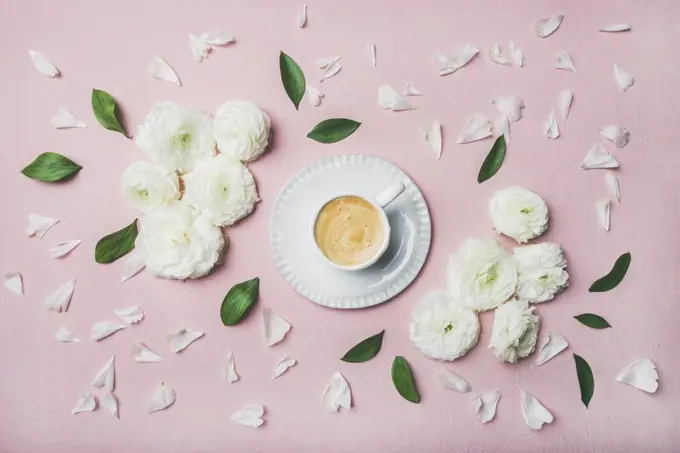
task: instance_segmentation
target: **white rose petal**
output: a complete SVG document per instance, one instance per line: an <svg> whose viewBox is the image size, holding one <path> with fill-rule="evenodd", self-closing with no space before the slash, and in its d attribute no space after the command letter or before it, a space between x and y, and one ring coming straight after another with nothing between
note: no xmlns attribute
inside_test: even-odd
<svg viewBox="0 0 680 453"><path fill-rule="evenodd" d="M621 148L625 147L628 143L630 138L630 133L628 129L622 126L615 125L611 125L600 129L600 134L607 139L613 142L617 148Z"/></svg>
<svg viewBox="0 0 680 453"><path fill-rule="evenodd" d="M538 194L517 186L513 186L497 192L491 199L489 203L489 211L494 227L498 233L503 234L514 239L520 244L539 236L547 230L549 213L546 203Z"/></svg>
<svg viewBox="0 0 680 453"><path fill-rule="evenodd" d="M620 186L618 178L613 172L606 172L605 177L606 183L612 195L616 200L619 204L621 201Z"/></svg>
<svg viewBox="0 0 680 453"><path fill-rule="evenodd" d="M438 378L440 382L445 388L457 391L463 393L470 392L471 388L469 384L465 379L458 375L454 373L447 370L441 370L438 375Z"/></svg>
<svg viewBox="0 0 680 453"><path fill-rule="evenodd" d="M236 423L244 425L253 428L259 428L264 422L263 418L265 410L263 405L259 404L249 405L231 415L230 420Z"/></svg>
<svg viewBox="0 0 680 453"><path fill-rule="evenodd" d="M148 413L150 414L166 409L176 402L176 393L174 389L166 385L162 382L160 382L155 391L148 409Z"/></svg>
<svg viewBox="0 0 680 453"><path fill-rule="evenodd" d="M545 38L549 36L557 30L561 24L565 16L562 14L558 14L546 18L542 18L537 21L534 26L534 32L537 37Z"/></svg>
<svg viewBox="0 0 680 453"><path fill-rule="evenodd" d="M193 172L189 173L184 176L185 189L183 201L198 211L207 211L207 215L216 226L229 226L250 214L259 200L256 186L253 176L241 162L225 155L220 155L214 158L199 163Z"/></svg>
<svg viewBox="0 0 680 453"><path fill-rule="evenodd" d="M144 124L138 127L136 138L137 145L158 165L170 171L177 170L181 172L191 171L197 162L215 154L215 141L213 137L210 116L197 110L187 109L176 104L168 102L156 103L146 118Z"/></svg>
<svg viewBox="0 0 680 453"><path fill-rule="evenodd" d="M659 386L658 382L659 376L655 365L650 359L644 358L635 361L619 372L616 377L617 381L631 386L648 393L655 393Z"/></svg>
<svg viewBox="0 0 680 453"><path fill-rule="evenodd" d="M503 55L501 48L498 44L493 44L490 48L489 53L490 59L495 63L506 66L512 66L512 61Z"/></svg>
<svg viewBox="0 0 680 453"><path fill-rule="evenodd" d="M522 49L517 47L514 42L511 41L509 44L509 48L514 62L520 68L524 66L524 61L525 57L524 53Z"/></svg>
<svg viewBox="0 0 680 453"><path fill-rule="evenodd" d="M614 72L615 78L619 87L622 92L624 92L635 84L635 80L633 76L621 69L618 65L614 65Z"/></svg>
<svg viewBox="0 0 680 453"><path fill-rule="evenodd" d="M507 301L515 292L517 284L517 267L514 260L495 239L479 239L469 238L464 241L456 252L450 256L447 268L447 287L456 303L473 310L482 311L492 309Z"/></svg>
<svg viewBox="0 0 680 453"><path fill-rule="evenodd" d="M236 371L235 367L235 363L233 351L229 350L227 354L225 363L223 367L223 376L226 381L231 384L239 380L239 377Z"/></svg>
<svg viewBox="0 0 680 453"><path fill-rule="evenodd" d="M486 423L493 420L496 414L496 410L501 394L501 390L496 390L496 391L475 395L474 399L476 403L476 414L481 423Z"/></svg>
<svg viewBox="0 0 680 453"><path fill-rule="evenodd" d="M553 422L554 418L552 414L532 395L522 390L521 393L521 403L522 413L526 424L533 430L540 430L544 424Z"/></svg>
<svg viewBox="0 0 680 453"><path fill-rule="evenodd" d="M254 161L264 153L268 144L270 129L270 117L254 103L250 101L230 101L219 107L213 120L213 130L219 151L228 156L246 162Z"/></svg>
<svg viewBox="0 0 680 453"><path fill-rule="evenodd" d="M41 74L51 78L59 77L60 73L56 66L52 63L40 52L29 49L29 54L32 61L35 67Z"/></svg>
<svg viewBox="0 0 680 453"><path fill-rule="evenodd" d="M589 152L583 160L581 164L581 169L585 170L592 169L604 169L619 168L619 163L615 157L610 154L600 143L596 143L590 150Z"/></svg>
<svg viewBox="0 0 680 453"><path fill-rule="evenodd" d="M470 44L466 44L458 48L451 54L447 54L437 53L434 55L434 59L439 68L439 75L442 76L454 73L468 64L479 52L478 48Z"/></svg>
<svg viewBox="0 0 680 453"><path fill-rule="evenodd" d="M426 294L417 306L413 309L410 325L410 338L413 344L425 355L435 359L451 361L464 356L478 341L480 330L479 318L475 312L458 304L449 294L443 291L436 291Z"/></svg>
<svg viewBox="0 0 680 453"><path fill-rule="evenodd" d="M489 347L493 349L497 359L503 362L514 363L530 354L535 350L539 327L539 317L532 314L535 307L529 307L528 301L512 300L500 306L495 311Z"/></svg>
<svg viewBox="0 0 680 453"><path fill-rule="evenodd" d="M18 272L10 272L3 275L1 279L5 287L10 291L19 297L23 297L23 281L22 274Z"/></svg>
<svg viewBox="0 0 680 453"><path fill-rule="evenodd" d="M201 277L209 273L217 263L226 244L226 239L221 230L210 221L210 213L198 213L184 203L177 203L168 207L160 209L140 219L140 231L134 246L145 256L147 270L154 276L173 279L184 279Z"/></svg>
<svg viewBox="0 0 680 453"><path fill-rule="evenodd" d="M78 397L78 399L75 406L72 410L72 414L76 414L82 412L90 412L94 411L97 407L97 402L96 398L89 391Z"/></svg>
<svg viewBox="0 0 680 453"><path fill-rule="evenodd" d="M115 356L112 356L104 365L95 376L91 382L91 385L96 388L104 388L110 392L112 392L115 388Z"/></svg>
<svg viewBox="0 0 680 453"><path fill-rule="evenodd" d="M525 106L523 101L518 95L508 95L492 101L492 102L503 115L513 122L519 121L523 115L522 110Z"/></svg>
<svg viewBox="0 0 680 453"><path fill-rule="evenodd" d="M148 213L154 210L172 203L180 198L179 181L177 176L174 170L168 170L145 161L141 161L132 164L123 172L121 180L123 197L129 202L132 207L144 213Z"/></svg>
<svg viewBox="0 0 680 453"><path fill-rule="evenodd" d="M539 354L535 361L536 365L542 365L550 360L569 347L569 345L566 339L556 332L548 332L547 337L540 348Z"/></svg>
<svg viewBox="0 0 680 453"><path fill-rule="evenodd" d="M577 71L570 56L568 52L564 51L558 51L555 55L555 68L559 70L564 70L576 73Z"/></svg>
<svg viewBox="0 0 680 453"><path fill-rule="evenodd" d="M108 392L101 396L100 400L102 408L103 408L112 415L116 418L119 418L118 413L118 402L116 398L112 393Z"/></svg>
<svg viewBox="0 0 680 453"><path fill-rule="evenodd" d="M554 296L566 288L569 283L569 276L566 270L567 263L562 250L558 244L552 243L542 243L518 247L514 251L514 257L517 263L519 276L516 296L520 299L533 303L539 303L552 300Z"/></svg>

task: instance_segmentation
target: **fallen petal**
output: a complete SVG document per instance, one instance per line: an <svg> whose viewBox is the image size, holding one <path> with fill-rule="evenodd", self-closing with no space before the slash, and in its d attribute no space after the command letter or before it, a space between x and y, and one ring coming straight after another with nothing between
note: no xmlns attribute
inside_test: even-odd
<svg viewBox="0 0 680 453"><path fill-rule="evenodd" d="M95 410L97 406L97 402L95 397L89 392L87 392L80 396L77 401L75 406L72 411L72 414L76 414L82 412L91 412Z"/></svg>
<svg viewBox="0 0 680 453"><path fill-rule="evenodd" d="M91 385L96 388L104 388L110 392L114 391L115 383L115 369L114 364L115 360L115 356L112 356L104 365L92 380Z"/></svg>
<svg viewBox="0 0 680 453"><path fill-rule="evenodd" d="M324 96L318 89L306 83L306 91L308 98L310 102L313 106L318 107L321 103L321 101Z"/></svg>
<svg viewBox="0 0 680 453"><path fill-rule="evenodd" d="M547 337L545 341L540 348L538 356L535 362L537 365L541 365L549 361L563 351L569 346L565 338L558 333L554 332L548 332Z"/></svg>
<svg viewBox="0 0 680 453"><path fill-rule="evenodd" d="M603 229L608 232L610 229L610 219L611 205L609 201L596 202L596 210L598 217L599 222Z"/></svg>
<svg viewBox="0 0 680 453"><path fill-rule="evenodd" d="M264 406L258 404L247 406L239 411L238 411L231 416L230 420L236 423L244 425L249 427L256 428L260 427L264 422L263 418L264 414Z"/></svg>
<svg viewBox="0 0 680 453"><path fill-rule="evenodd" d="M632 26L630 24L626 23L620 23L622 24L607 25L609 26L602 27L598 30L601 32L613 32L611 33L619 32L623 32L631 30Z"/></svg>
<svg viewBox="0 0 680 453"><path fill-rule="evenodd" d="M263 327L266 344L272 346L282 341L291 328L291 325L286 320L272 312L270 309L266 308L263 311Z"/></svg>
<svg viewBox="0 0 680 453"><path fill-rule="evenodd" d="M622 370L616 377L617 381L631 386L648 393L655 393L658 388L658 382L659 376L655 365L650 359L644 358L632 363Z"/></svg>
<svg viewBox="0 0 680 453"><path fill-rule="evenodd" d="M155 78L181 86L181 83L176 73L172 67L162 58L158 56L152 56L151 60L149 64L148 69L149 73Z"/></svg>
<svg viewBox="0 0 680 453"><path fill-rule="evenodd" d="M349 386L343 375L339 372L335 372L332 376L330 381L323 394L323 406L327 411L338 412L340 407L349 410L351 406L351 391Z"/></svg>
<svg viewBox="0 0 680 453"><path fill-rule="evenodd" d="M523 100L516 95L508 95L491 101L501 113L503 115L513 122L519 121L522 117L522 110L525 106Z"/></svg>
<svg viewBox="0 0 680 453"><path fill-rule="evenodd" d="M384 109L391 110L395 112L414 109L398 92L388 85L381 85L378 90L378 105Z"/></svg>
<svg viewBox="0 0 680 453"><path fill-rule="evenodd" d="M439 72L440 76L451 74L464 67L478 54L479 50L474 45L467 44L456 49L453 54L446 55L441 53L436 53L434 56L435 61L439 67Z"/></svg>
<svg viewBox="0 0 680 453"><path fill-rule="evenodd" d="M235 369L235 363L232 349L231 351L230 349L227 354L226 360L223 371L223 375L225 380L230 384L235 382L239 380L239 377Z"/></svg>
<svg viewBox="0 0 680 453"><path fill-rule="evenodd" d="M441 159L442 149L442 128L441 123L434 121L428 130L424 132L424 137L428 145L431 150L435 155L437 159Z"/></svg>
<svg viewBox="0 0 680 453"><path fill-rule="evenodd" d="M555 55L555 68L559 70L564 70L576 73L576 69L570 56L566 51L558 51Z"/></svg>
<svg viewBox="0 0 680 453"><path fill-rule="evenodd" d="M521 393L522 414L526 423L531 429L538 430L546 423L552 423L554 419L552 414L532 395L522 390Z"/></svg>
<svg viewBox="0 0 680 453"><path fill-rule="evenodd" d="M119 418L118 411L118 402L116 398L112 393L108 392L101 396L100 399L101 407L112 415L116 418Z"/></svg>
<svg viewBox="0 0 680 453"><path fill-rule="evenodd" d="M506 145L510 144L510 127L508 118L506 116L502 116L499 121L499 126L500 132L503 136L505 140Z"/></svg>
<svg viewBox="0 0 680 453"><path fill-rule="evenodd" d="M590 169L619 168L619 163L601 144L597 143L591 149L588 154L581 163L581 169L585 170Z"/></svg>
<svg viewBox="0 0 680 453"><path fill-rule="evenodd" d="M272 379L276 379L287 371L292 366L296 365L297 361L286 356L278 361L275 365L273 370Z"/></svg>
<svg viewBox="0 0 680 453"><path fill-rule="evenodd" d="M559 137L560 133L554 110L550 114L544 126L545 130L545 136L550 139L555 139Z"/></svg>
<svg viewBox="0 0 680 453"><path fill-rule="evenodd" d="M99 322L93 325L91 332L91 339L95 341L101 340L111 335L120 330L127 328L129 326L114 323L107 321Z"/></svg>
<svg viewBox="0 0 680 453"><path fill-rule="evenodd" d="M54 336L58 341L65 343L76 343L82 341L64 327L60 327L57 331Z"/></svg>
<svg viewBox="0 0 680 453"><path fill-rule="evenodd" d="M342 56L336 56L334 57L326 57L316 60L315 64L319 70L324 70L331 66L332 64L340 61L341 57Z"/></svg>
<svg viewBox="0 0 680 453"><path fill-rule="evenodd" d="M569 115L571 106L573 101L573 93L569 90L564 90L560 93L558 102L559 106L559 113L565 123Z"/></svg>
<svg viewBox="0 0 680 453"><path fill-rule="evenodd" d="M52 258L59 258L63 257L67 255L77 247L81 242L81 240L71 240L69 241L60 242L51 247L48 251Z"/></svg>
<svg viewBox="0 0 680 453"><path fill-rule="evenodd" d="M514 63L520 68L524 66L525 55L524 54L523 50L517 47L516 47L515 43L511 41L509 44L510 50Z"/></svg>
<svg viewBox="0 0 680 453"><path fill-rule="evenodd" d="M423 93L418 90L417 88L412 85L406 82L403 92L404 95L409 96L421 96Z"/></svg>
<svg viewBox="0 0 680 453"><path fill-rule="evenodd" d="M143 363L151 363L160 362L164 360L159 356L153 352L141 342L135 342L132 347L131 355L136 362Z"/></svg>
<svg viewBox="0 0 680 453"><path fill-rule="evenodd" d="M307 7L306 3L303 7L302 11L298 14L298 27L300 28L304 28L306 24L307 20Z"/></svg>
<svg viewBox="0 0 680 453"><path fill-rule="evenodd" d="M501 396L501 390L495 390L497 391L475 395L474 399L476 403L476 413L478 418L482 423L486 423L494 419L496 412L498 402Z"/></svg>
<svg viewBox="0 0 680 453"><path fill-rule="evenodd" d="M35 214L29 214L28 219L28 226L26 232L29 237L36 236L40 239L42 239L48 231L51 228L59 222L59 220Z"/></svg>
<svg viewBox="0 0 680 453"><path fill-rule="evenodd" d="M211 50L211 46L200 38L190 33L189 37L190 45L190 49L192 53L193 57L196 62L201 62L207 57Z"/></svg>
<svg viewBox="0 0 680 453"><path fill-rule="evenodd" d="M83 128L87 127L86 124L74 116L73 114L62 108L60 108L55 116L50 119L50 124L57 129L68 128Z"/></svg>
<svg viewBox="0 0 680 453"><path fill-rule="evenodd" d="M151 403L149 406L148 413L151 414L165 409L169 407L176 402L176 394L173 388L166 386L162 381L156 389L152 397Z"/></svg>
<svg viewBox="0 0 680 453"><path fill-rule="evenodd" d="M339 73L342 68L342 66L339 60L337 60L330 63L330 65L326 67L322 74L322 76L320 80L322 82L327 79L334 76Z"/></svg>
<svg viewBox="0 0 680 453"><path fill-rule="evenodd" d="M545 18L540 19L534 26L534 32L537 37L545 38L555 32L559 27L565 16L560 14L559 15L555 15Z"/></svg>
<svg viewBox="0 0 680 453"><path fill-rule="evenodd" d="M203 42L212 46L224 46L235 42L235 37L227 32L217 31L210 31L200 35L200 38Z"/></svg>
<svg viewBox="0 0 680 453"><path fill-rule="evenodd" d="M21 273L17 272L11 272L3 275L2 280L5 287L6 288L18 296L23 297L23 282Z"/></svg>
<svg viewBox="0 0 680 453"><path fill-rule="evenodd" d="M376 46L373 42L369 45L369 49L371 57L372 66L376 67L377 65Z"/></svg>
<svg viewBox="0 0 680 453"><path fill-rule="evenodd" d="M144 314L141 308L137 306L134 306L126 308L120 309L115 309L114 312L125 324L130 325L136 323L140 321L144 318Z"/></svg>
<svg viewBox="0 0 680 453"><path fill-rule="evenodd" d="M630 133L628 129L622 126L615 125L611 125L604 128L600 129L600 134L607 139L613 142L617 148L621 148L625 147L628 143L630 138Z"/></svg>
<svg viewBox="0 0 680 453"><path fill-rule="evenodd" d="M627 73L621 69L616 65L614 65L614 72L617 83L621 91L624 92L635 84L635 80L632 75Z"/></svg>
<svg viewBox="0 0 680 453"><path fill-rule="evenodd" d="M502 52L498 44L493 44L490 48L489 55L491 60L495 63L506 66L512 66L511 60L502 55Z"/></svg>
<svg viewBox="0 0 680 453"><path fill-rule="evenodd" d="M457 141L459 144L468 143L483 139L491 136L492 134L490 121L482 114L475 114L468 120L463 131Z"/></svg>
<svg viewBox="0 0 680 453"><path fill-rule="evenodd" d="M470 392L471 388L469 384L465 379L458 375L447 370L441 370L438 375L439 381L445 388L457 391L457 392L466 393Z"/></svg>
<svg viewBox="0 0 680 453"><path fill-rule="evenodd" d="M616 200L616 201L620 203L621 199L619 181L616 175L612 172L606 172L605 175L606 182L609 189L612 194Z"/></svg>
<svg viewBox="0 0 680 453"><path fill-rule="evenodd" d="M50 310L58 312L63 312L67 311L75 288L76 279L72 279L61 286L44 300L44 306Z"/></svg>
<svg viewBox="0 0 680 453"><path fill-rule="evenodd" d="M141 252L137 250L133 250L132 252L127 255L123 264L123 273L122 277L121 282L124 282L136 275L144 269L146 265L145 262L145 258Z"/></svg>
<svg viewBox="0 0 680 453"><path fill-rule="evenodd" d="M181 329L166 336L166 338L169 344L170 350L173 353L178 353L182 351L186 348L192 343L203 336L205 333L189 329Z"/></svg>
<svg viewBox="0 0 680 453"><path fill-rule="evenodd" d="M42 74L48 77L52 78L59 77L60 73L58 69L41 53L33 50L29 50L29 54L32 61L36 69Z"/></svg>

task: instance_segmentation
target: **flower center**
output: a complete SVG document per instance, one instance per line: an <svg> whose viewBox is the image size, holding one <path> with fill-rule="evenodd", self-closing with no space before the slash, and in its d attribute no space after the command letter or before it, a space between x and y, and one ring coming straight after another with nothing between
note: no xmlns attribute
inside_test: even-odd
<svg viewBox="0 0 680 453"><path fill-rule="evenodd" d="M451 324L450 322L445 326L444 330L444 334L449 333L453 328L452 322Z"/></svg>
<svg viewBox="0 0 680 453"><path fill-rule="evenodd" d="M546 283L550 281L551 281L551 277L549 274L545 274L538 278L538 281L542 283Z"/></svg>
<svg viewBox="0 0 680 453"><path fill-rule="evenodd" d="M171 138L172 146L182 151L186 151L190 147L192 140L192 135L186 126L181 126L176 133Z"/></svg>
<svg viewBox="0 0 680 453"><path fill-rule="evenodd" d="M495 263L483 271L477 274L477 278L476 279L482 288L492 285L498 276L498 263Z"/></svg>
<svg viewBox="0 0 680 453"><path fill-rule="evenodd" d="M521 213L527 215L531 213L532 211L532 209L527 207L520 210Z"/></svg>
<svg viewBox="0 0 680 453"><path fill-rule="evenodd" d="M149 195L148 190L144 189L141 189L137 191L137 193L138 197L142 199L147 199Z"/></svg>

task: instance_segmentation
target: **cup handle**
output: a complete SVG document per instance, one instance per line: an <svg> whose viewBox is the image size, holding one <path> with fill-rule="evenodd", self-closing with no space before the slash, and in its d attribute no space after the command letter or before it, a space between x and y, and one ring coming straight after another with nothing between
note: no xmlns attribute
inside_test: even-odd
<svg viewBox="0 0 680 453"><path fill-rule="evenodd" d="M390 186L376 197L376 203L380 208L384 208L396 199L400 195L405 191L405 185L401 182L396 182Z"/></svg>

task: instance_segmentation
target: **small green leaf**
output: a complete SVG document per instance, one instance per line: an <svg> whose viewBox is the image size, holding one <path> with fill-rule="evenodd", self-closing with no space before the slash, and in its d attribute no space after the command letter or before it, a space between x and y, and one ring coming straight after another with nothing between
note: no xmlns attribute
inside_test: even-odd
<svg viewBox="0 0 680 453"><path fill-rule="evenodd" d="M497 138L485 159L480 169L478 176L478 183L483 183L495 175L499 170L504 160L506 151L506 144L504 136L502 135Z"/></svg>
<svg viewBox="0 0 680 453"><path fill-rule="evenodd" d="M221 320L225 326L231 326L236 325L242 321L247 315L257 302L259 295L259 285L260 279L256 277L250 280L236 284L229 291L222 302L220 312Z"/></svg>
<svg viewBox="0 0 680 453"><path fill-rule="evenodd" d="M281 51L280 53L279 62L281 77L285 91L297 110L306 90L306 86L304 74L298 64L288 55Z"/></svg>
<svg viewBox="0 0 680 453"><path fill-rule="evenodd" d="M395 387L401 396L405 399L413 403L418 404L420 401L420 397L416 387L412 373L408 363L402 356L396 356L392 365L391 372L392 380Z"/></svg>
<svg viewBox="0 0 680 453"><path fill-rule="evenodd" d="M116 232L109 234L98 241L95 248L95 261L98 263L108 264L113 262L124 256L134 249L135 245L135 240L138 234L137 218L131 224Z"/></svg>
<svg viewBox="0 0 680 453"><path fill-rule="evenodd" d="M612 327L606 320L598 315L589 313L585 313L573 317L586 326L595 329L604 329Z"/></svg>
<svg viewBox="0 0 680 453"><path fill-rule="evenodd" d="M606 292L612 290L620 284L627 272L632 258L630 253L625 253L618 258L610 272L608 274L594 282L589 289L590 292Z"/></svg>
<svg viewBox="0 0 680 453"><path fill-rule="evenodd" d="M578 378L582 402L587 408L592 398L594 391L594 378L589 364L581 357L573 353L573 355L575 361L577 376Z"/></svg>
<svg viewBox="0 0 680 453"><path fill-rule="evenodd" d="M20 172L31 179L46 182L57 182L66 181L74 177L82 168L82 167L59 153L47 152L41 154Z"/></svg>
<svg viewBox="0 0 680 453"><path fill-rule="evenodd" d="M106 92L101 90L93 89L92 94L92 108L97 121L106 129L120 133L129 138L129 137L116 116L116 101Z"/></svg>
<svg viewBox="0 0 680 453"><path fill-rule="evenodd" d="M377 355L381 348L385 330L384 330L377 334L365 339L350 349L340 360L350 363L362 363L371 359Z"/></svg>
<svg viewBox="0 0 680 453"><path fill-rule="evenodd" d="M318 123L307 135L307 137L321 143L329 144L337 142L342 140L353 134L359 127L361 123L350 119L342 118L331 118Z"/></svg>

